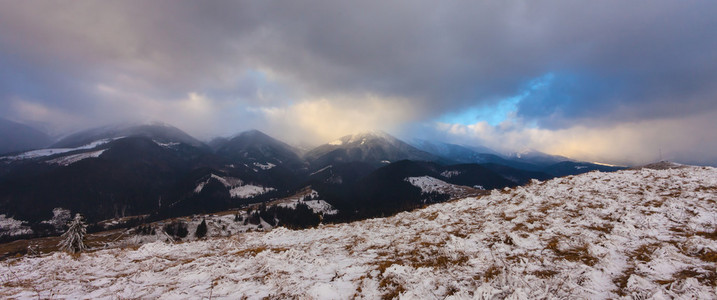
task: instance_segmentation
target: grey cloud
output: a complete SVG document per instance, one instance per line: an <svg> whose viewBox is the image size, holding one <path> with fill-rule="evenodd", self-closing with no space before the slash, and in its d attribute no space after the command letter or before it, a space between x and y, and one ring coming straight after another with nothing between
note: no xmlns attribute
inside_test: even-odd
<svg viewBox="0 0 717 300"><path fill-rule="evenodd" d="M565 73L579 79L577 83L558 81L550 91L530 97L519 105L518 115L553 129L585 123L598 125L628 119L644 119L688 115L714 108L717 73L717 18L717 3L705 1L653 1L649 3L552 1L477 2L393 1L288 1L194 2L188 1L2 2L0 21L1 107L8 112L10 97L20 96L77 114L103 116L108 105L98 104L97 84L106 84L159 101L174 102L192 92L247 106L284 106L296 97L323 97L351 103L360 110L360 97L367 94L392 99L409 99L416 113L415 120L429 120L442 114L516 95L528 81L554 71L560 81ZM255 70L273 73L269 85L245 76ZM112 114L131 115L129 108L125 112L114 110Z"/></svg>

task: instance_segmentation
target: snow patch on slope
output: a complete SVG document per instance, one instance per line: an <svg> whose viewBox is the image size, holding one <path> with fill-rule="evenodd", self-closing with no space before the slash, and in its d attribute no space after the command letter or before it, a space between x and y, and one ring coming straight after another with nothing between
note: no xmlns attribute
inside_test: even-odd
<svg viewBox="0 0 717 300"><path fill-rule="evenodd" d="M13 160L19 160L30 159L54 155L73 151L91 149L96 148L96 147L110 142L114 140L122 138L121 136L116 138L104 139L93 142L79 147L73 148L54 148L34 150L21 153L17 155L11 156L2 157L2 159Z"/></svg>
<svg viewBox="0 0 717 300"><path fill-rule="evenodd" d="M332 205L327 202L323 200L297 200L292 202L278 204L278 206L282 207L296 209L297 204L301 203L305 204L315 213L321 213L325 215L333 215L339 212Z"/></svg>
<svg viewBox="0 0 717 300"><path fill-rule="evenodd" d="M235 187L230 190L230 194L232 198L242 198L242 199L254 197L275 190L274 188L248 184L244 185Z"/></svg>
<svg viewBox="0 0 717 300"><path fill-rule="evenodd" d="M33 232L29 226L23 225L24 221L16 220L11 217L7 217L6 214L0 214L0 236L14 236L28 234L32 234Z"/></svg>
<svg viewBox="0 0 717 300"><path fill-rule="evenodd" d="M206 184L208 184L211 179L214 179L218 181L228 188L232 198L249 198L270 192L276 190L271 187L266 187L255 185L249 184L245 184L241 179L232 177L224 177L213 174L211 174L207 179L197 184L194 190L194 193L200 193L203 189Z"/></svg>
<svg viewBox="0 0 717 300"><path fill-rule="evenodd" d="M53 159L46 162L46 163L51 164L55 164L65 166L67 166L88 158L97 158L108 149L104 149L102 150L94 151L65 156Z"/></svg>
<svg viewBox="0 0 717 300"><path fill-rule="evenodd" d="M411 177L405 178L405 182L406 181L419 188L422 190L422 193L429 193L436 192L443 193L446 189L451 189L454 185L432 177L428 176L422 176L420 177Z"/></svg>
<svg viewBox="0 0 717 300"><path fill-rule="evenodd" d="M155 140L153 140L153 142L162 147L167 148L171 148L180 144L179 142L173 142L163 143L159 141Z"/></svg>
<svg viewBox="0 0 717 300"><path fill-rule="evenodd" d="M273 168L277 165L271 163L267 163L269 162L263 164L261 163L254 163L253 165L263 170L268 170Z"/></svg>
<svg viewBox="0 0 717 300"><path fill-rule="evenodd" d="M443 176L447 178L450 178L454 176L458 176L458 175L462 174L462 172L457 170L446 170L441 173L441 176Z"/></svg>
<svg viewBox="0 0 717 300"><path fill-rule="evenodd" d="M333 167L332 165L329 165L321 169L310 174L309 176L313 176L314 175L322 172Z"/></svg>

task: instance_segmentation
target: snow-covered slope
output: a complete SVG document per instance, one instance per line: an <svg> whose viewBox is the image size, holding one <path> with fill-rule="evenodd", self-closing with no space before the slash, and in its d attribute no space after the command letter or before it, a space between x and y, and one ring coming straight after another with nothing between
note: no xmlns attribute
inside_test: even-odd
<svg viewBox="0 0 717 300"><path fill-rule="evenodd" d="M421 189L422 193L437 193L446 194L450 195L459 194L464 191L467 187L451 184L446 182L429 176L422 176L418 177L409 177L404 180L408 182L417 187ZM481 186L477 186L474 188L483 189Z"/></svg>
<svg viewBox="0 0 717 300"><path fill-rule="evenodd" d="M16 160L33 159L35 158L51 156L64 153L83 150L89 150L108 143L119 138L114 138L110 139L103 139L94 141L78 147L70 148L52 148L36 150L29 151L21 153L16 155L10 156L0 157L0 160L7 160L11 161Z"/></svg>
<svg viewBox="0 0 717 300"><path fill-rule="evenodd" d="M217 180L227 188L229 189L230 195L233 198L243 198L241 199L249 198L276 190L271 187L265 187L251 184L247 184L238 178L230 177L224 177L213 174L211 174L206 180L200 181L194 189L194 193L200 193L209 182L211 180Z"/></svg>
<svg viewBox="0 0 717 300"><path fill-rule="evenodd" d="M656 170L629 170L612 173L594 172L531 184L511 190L495 191L480 199L470 198L436 205L386 218L295 231L279 228L267 233L251 232L229 237L175 244L156 242L134 249L110 249L86 253L77 258L61 253L40 257L25 257L8 261L2 274L1 298L159 298L164 299L209 297L223 299L250 298L305 298L328 299L398 297L427 299L542 298L655 298L716 299L717 295L717 169L705 167L691 167L680 169Z"/></svg>
<svg viewBox="0 0 717 300"><path fill-rule="evenodd" d="M319 193L311 188L307 188L290 197L270 202L269 205L277 205L281 207L290 208L295 209L300 202L306 205L315 213L320 213L324 215L334 215L338 213L338 210L334 208L331 204L323 200L319 199Z"/></svg>

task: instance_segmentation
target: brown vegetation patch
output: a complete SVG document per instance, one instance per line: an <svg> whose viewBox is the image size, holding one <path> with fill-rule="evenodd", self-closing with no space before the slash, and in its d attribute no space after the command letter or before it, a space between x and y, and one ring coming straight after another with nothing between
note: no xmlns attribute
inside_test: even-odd
<svg viewBox="0 0 717 300"><path fill-rule="evenodd" d="M715 263L717 263L717 252L706 249L702 249L698 254L698 257L702 260L706 262Z"/></svg>
<svg viewBox="0 0 717 300"><path fill-rule="evenodd" d="M502 268L496 265L493 265L487 269L483 274L483 279L486 283L487 282L498 276L502 273Z"/></svg>
<svg viewBox="0 0 717 300"><path fill-rule="evenodd" d="M250 248L240 250L234 254L238 256L255 256L264 251L270 251L276 253L280 253L289 250L288 248L279 247L275 248L269 248L265 246L260 246L256 247Z"/></svg>
<svg viewBox="0 0 717 300"><path fill-rule="evenodd" d="M561 204L558 202L553 202L551 203L546 203L546 204L541 206L538 210L540 212L546 214L550 211L560 206Z"/></svg>
<svg viewBox="0 0 717 300"><path fill-rule="evenodd" d="M713 192L717 191L717 186L701 186L697 188L696 191L701 192Z"/></svg>
<svg viewBox="0 0 717 300"><path fill-rule="evenodd" d="M395 299L399 298L400 294L407 290L399 283L389 277L390 278L384 278L380 280L379 285L380 288L386 291L381 298L386 300L391 299Z"/></svg>
<svg viewBox="0 0 717 300"><path fill-rule="evenodd" d="M452 231L448 233L457 237L464 239L468 237L468 234L467 234L463 231L459 229L455 230Z"/></svg>
<svg viewBox="0 0 717 300"><path fill-rule="evenodd" d="M20 240L0 244L0 260L4 260L13 257L18 257L26 255L39 255L59 251L58 243L62 240L58 235L53 237L48 237ZM104 249L106 244L117 241L120 237L124 236L125 230L121 229L110 230L85 235L85 244L88 248L87 252Z"/></svg>
<svg viewBox="0 0 717 300"><path fill-rule="evenodd" d="M696 232L696 234L708 239L717 240L717 227L716 229L710 232L708 231L702 231Z"/></svg>
<svg viewBox="0 0 717 300"><path fill-rule="evenodd" d="M586 228L591 230L596 231L602 232L605 234L609 234L611 233L614 226L610 223L603 223L605 224L587 226Z"/></svg>
<svg viewBox="0 0 717 300"><path fill-rule="evenodd" d="M629 279L631 275L635 274L635 267L631 267L627 269L621 275L616 277L612 280L614 284L618 287L617 294L621 296L626 296L627 294L625 291Z"/></svg>
<svg viewBox="0 0 717 300"><path fill-rule="evenodd" d="M632 253L632 258L639 261L646 262L650 262L652 259L652 255L655 250L661 245L657 243L653 243L651 244L644 244L639 247L634 251Z"/></svg>
<svg viewBox="0 0 717 300"><path fill-rule="evenodd" d="M457 257L452 257L445 255L441 255L435 258L421 259L416 261L412 261L411 264L414 268L426 267L436 269L447 269L453 267L457 265L462 265L469 261L469 257L464 255L457 255Z"/></svg>
<svg viewBox="0 0 717 300"><path fill-rule="evenodd" d="M592 203L588 203L586 207L593 209L604 209L605 207L603 203L595 202L590 202Z"/></svg>
<svg viewBox="0 0 717 300"><path fill-rule="evenodd" d="M550 278L554 276L559 273L560 272L558 272L554 270L541 270L537 271L531 272L533 273L531 274L539 278L544 279Z"/></svg>
<svg viewBox="0 0 717 300"><path fill-rule="evenodd" d="M703 284L711 286L717 286L717 272L714 266L709 270L704 270L686 269L679 272L675 273L673 277L675 281L682 280L689 278L694 278Z"/></svg>
<svg viewBox="0 0 717 300"><path fill-rule="evenodd" d="M530 229L523 223L518 223L513 227L512 231L527 231Z"/></svg>
<svg viewBox="0 0 717 300"><path fill-rule="evenodd" d="M505 212L502 212L501 216L502 218L503 219L509 222L517 217L517 215L508 216Z"/></svg>
<svg viewBox="0 0 717 300"><path fill-rule="evenodd" d="M552 250L555 255L562 259L574 262L581 262L586 265L590 266L594 266L599 260L599 259L589 254L588 247L587 243L585 244L565 250L561 250L559 247L559 241L557 236L549 241L546 248Z"/></svg>

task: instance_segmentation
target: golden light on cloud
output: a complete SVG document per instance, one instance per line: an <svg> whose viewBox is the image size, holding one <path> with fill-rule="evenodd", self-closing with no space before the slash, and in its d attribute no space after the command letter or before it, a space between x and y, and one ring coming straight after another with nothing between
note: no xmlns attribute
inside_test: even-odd
<svg viewBox="0 0 717 300"><path fill-rule="evenodd" d="M717 148L717 140L693 130L695 128L710 128L717 118L717 113L711 112L685 118L657 119L634 122L625 122L603 127L594 127L576 126L566 129L554 130L516 126L492 126L484 122L469 125L438 123L436 127L439 131L444 132L457 139L462 139L504 151L519 149L533 149L544 152L586 161L607 162L629 165L646 163L660 159L685 161L689 162L692 157L706 157L717 160L717 154L711 150Z"/></svg>
<svg viewBox="0 0 717 300"><path fill-rule="evenodd" d="M284 108L263 108L259 110L279 128L267 129L271 132L292 142L308 138L313 143L324 143L341 136L367 130L391 130L412 119L415 114L408 101L388 101L372 96L367 96L361 101L333 101L326 98L306 100ZM361 102L360 106L350 104ZM303 139L295 139L299 135Z"/></svg>

